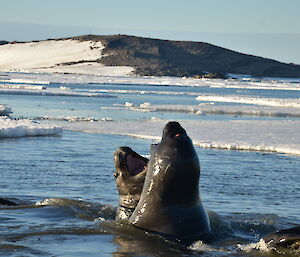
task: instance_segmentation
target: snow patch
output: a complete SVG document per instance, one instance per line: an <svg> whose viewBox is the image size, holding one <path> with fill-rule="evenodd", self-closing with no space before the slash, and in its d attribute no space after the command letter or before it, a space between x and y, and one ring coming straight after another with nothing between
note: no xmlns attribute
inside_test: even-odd
<svg viewBox="0 0 300 257"><path fill-rule="evenodd" d="M104 76L119 76L131 74L134 70L132 67L122 66L105 66L97 61L104 56L102 52L105 47L100 41L83 41L68 39L70 40L50 40L35 42L8 44L0 46L0 70L5 71L55 73L64 73L93 75Z"/></svg>
<svg viewBox="0 0 300 257"><path fill-rule="evenodd" d="M96 60L101 57L104 46L99 42L70 40L46 40L46 41L11 44L7 44L0 47L0 70L8 71L13 70L33 69L51 67L71 62L88 61Z"/></svg>

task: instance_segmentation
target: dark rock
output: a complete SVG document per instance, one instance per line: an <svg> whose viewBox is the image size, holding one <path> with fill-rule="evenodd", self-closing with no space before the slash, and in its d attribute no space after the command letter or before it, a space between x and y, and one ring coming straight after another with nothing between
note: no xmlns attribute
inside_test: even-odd
<svg viewBox="0 0 300 257"><path fill-rule="evenodd" d="M0 45L4 45L10 43L7 41L0 41Z"/></svg>
<svg viewBox="0 0 300 257"><path fill-rule="evenodd" d="M228 78L225 74L221 73L206 73L208 74L200 75L198 74L194 76L194 78L199 79L203 78L212 79L224 79Z"/></svg>

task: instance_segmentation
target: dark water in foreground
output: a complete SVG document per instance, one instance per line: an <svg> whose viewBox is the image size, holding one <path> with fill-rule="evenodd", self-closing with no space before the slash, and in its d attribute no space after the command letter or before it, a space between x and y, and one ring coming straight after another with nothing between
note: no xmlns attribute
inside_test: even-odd
<svg viewBox="0 0 300 257"><path fill-rule="evenodd" d="M118 146L127 145L142 154L148 154L150 141L121 136L88 134L64 131L61 136L35 137L12 139L0 139L0 146L1 196L22 204L17 207L0 207L0 256L281 256L273 252L252 251L248 253L237 249L237 244L245 245L258 241L263 236L278 229L287 228L300 223L300 184L300 157L286 155L204 149L196 148L202 166L201 189L202 199L206 207L219 215L211 213L213 222L218 232L218 241L211 245L206 245L198 242L190 248L170 242L124 224L112 221L118 201L118 196L113 176L114 165L112 155ZM293 252L285 252L287 256L298 256ZM38 201L43 205L35 206Z"/></svg>

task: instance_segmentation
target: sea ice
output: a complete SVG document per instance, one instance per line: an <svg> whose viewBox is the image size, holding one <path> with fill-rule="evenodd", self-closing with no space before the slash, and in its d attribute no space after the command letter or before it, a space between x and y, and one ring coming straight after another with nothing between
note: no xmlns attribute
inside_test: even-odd
<svg viewBox="0 0 300 257"><path fill-rule="evenodd" d="M12 113L12 110L10 106L2 104L0 104L0 116L4 116L9 114Z"/></svg>
<svg viewBox="0 0 300 257"><path fill-rule="evenodd" d="M33 136L49 135L61 133L62 131L62 127L42 124L36 123L30 120L25 119L21 119L17 120L6 117L0 117L0 138L16 137Z"/></svg>
<svg viewBox="0 0 300 257"><path fill-rule="evenodd" d="M191 121L185 120L180 122L193 140L195 145L206 148L212 148L236 150L260 151L284 153L290 154L300 155L300 121L264 120L248 120L226 121ZM165 120L152 119L143 121L129 121L121 122L115 121L111 122L101 121L96 123L68 122L57 123L66 129L92 133L125 135L135 137L153 140L160 140L163 126L168 122Z"/></svg>
<svg viewBox="0 0 300 257"><path fill-rule="evenodd" d="M234 103L239 103L256 105L269 106L278 106L293 107L300 108L300 99L285 99L279 98L281 99L274 98L252 97L247 96L231 95L201 95L196 98L196 100L201 101L217 102Z"/></svg>

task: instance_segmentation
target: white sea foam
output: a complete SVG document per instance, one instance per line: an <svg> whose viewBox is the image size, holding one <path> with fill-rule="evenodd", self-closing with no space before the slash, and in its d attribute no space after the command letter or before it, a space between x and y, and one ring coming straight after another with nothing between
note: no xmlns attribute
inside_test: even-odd
<svg viewBox="0 0 300 257"><path fill-rule="evenodd" d="M35 136L48 135L57 134L62 132L62 127L42 124L36 123L30 120L23 119L17 120L11 119L7 117L0 117L0 138L15 137Z"/></svg>
<svg viewBox="0 0 300 257"><path fill-rule="evenodd" d="M243 121L181 121L181 123L187 131L190 136L193 140L194 144L201 147L210 148L237 150L259 151L274 152L300 155L300 121L291 121L273 120L267 121L249 120ZM159 140L164 126L167 121L159 120L147 120L149 121L127 122L110 122L94 123L86 122L58 123L63 127L70 130L106 134L112 134L125 135L153 140Z"/></svg>
<svg viewBox="0 0 300 257"><path fill-rule="evenodd" d="M237 246L239 250L246 252L250 252L254 250L258 250L264 252L270 252L268 251L275 249L269 245L262 239L260 239L260 241L256 243L252 243L245 245L238 244Z"/></svg>
<svg viewBox="0 0 300 257"><path fill-rule="evenodd" d="M282 106L289 107L300 108L300 99L281 99L273 98L253 97L245 96L229 95L223 96L225 95L201 95L196 98L196 100L201 101L221 102L230 103L238 103L249 104L267 106Z"/></svg>

